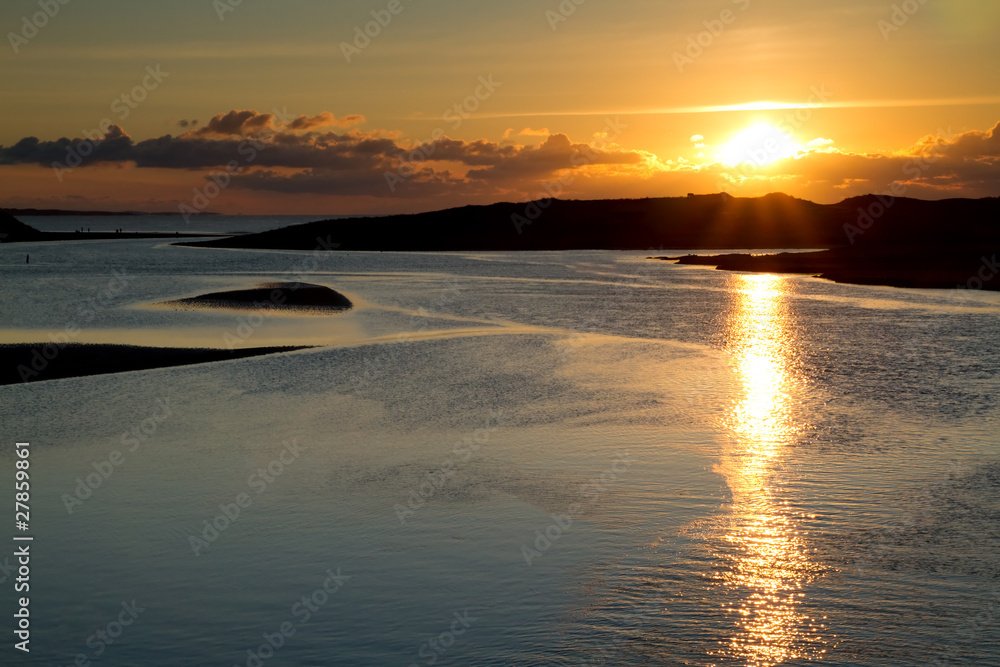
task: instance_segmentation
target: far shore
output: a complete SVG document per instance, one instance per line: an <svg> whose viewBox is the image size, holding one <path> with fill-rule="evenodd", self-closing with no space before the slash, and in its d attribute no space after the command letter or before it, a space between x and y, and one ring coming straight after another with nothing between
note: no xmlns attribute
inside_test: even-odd
<svg viewBox="0 0 1000 667"><path fill-rule="evenodd" d="M934 249L897 247L889 248L876 247L863 249L843 248L820 251L758 255L746 254L663 256L650 258L690 265L715 266L718 270L788 274L808 274L840 283L889 286L906 288L977 289L1000 291L1000 268L996 262L996 253L985 253L982 248L946 247Z"/></svg>
<svg viewBox="0 0 1000 667"><path fill-rule="evenodd" d="M172 233L166 232L129 232L124 230L118 231L90 231L78 230L71 232L44 232L24 223L4 210L0 210L0 243L73 241L88 240L163 239L225 237L233 234L207 233L186 233L182 234L179 230Z"/></svg>
<svg viewBox="0 0 1000 667"><path fill-rule="evenodd" d="M714 256L656 257L686 264L712 265L722 270L811 274L842 283L918 288L1000 290L1000 271L995 258L1000 246L1000 198L925 200L897 197L887 205L876 194L850 198L835 204L818 204L777 193L751 199L721 194L623 200L545 200L462 207L415 214L321 220L248 234L201 234L175 244L187 247L265 250L429 252L603 250L684 248L692 250L731 249L826 249L766 255L732 254ZM176 239L182 235L126 233L42 233L0 211L0 242L143 238ZM268 293L215 294L181 300L172 305L186 307L246 307L247 302L267 301ZM350 303L324 302L322 308L345 308ZM301 307L291 299L286 307Z"/></svg>
<svg viewBox="0 0 1000 667"><path fill-rule="evenodd" d="M30 236L11 237L3 240L4 243L28 242L84 241L113 240L155 239L202 238L229 237L233 234L211 233L182 233L178 231L173 233L161 232L86 232L39 232Z"/></svg>

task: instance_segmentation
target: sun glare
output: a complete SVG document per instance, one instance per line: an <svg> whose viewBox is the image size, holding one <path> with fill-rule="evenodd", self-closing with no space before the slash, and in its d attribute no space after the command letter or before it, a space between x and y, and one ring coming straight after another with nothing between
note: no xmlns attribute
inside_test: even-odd
<svg viewBox="0 0 1000 667"><path fill-rule="evenodd" d="M784 131L767 123L758 123L738 132L718 151L718 158L728 165L733 166L746 162L750 162L758 166L762 166L783 158L794 156L803 148L797 141Z"/></svg>

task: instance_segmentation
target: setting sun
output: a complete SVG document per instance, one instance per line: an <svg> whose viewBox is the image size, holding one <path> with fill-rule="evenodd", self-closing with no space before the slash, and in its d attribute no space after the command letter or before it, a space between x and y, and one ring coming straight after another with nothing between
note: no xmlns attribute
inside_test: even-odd
<svg viewBox="0 0 1000 667"><path fill-rule="evenodd" d="M783 130L767 123L758 123L738 132L719 149L718 158L727 165L733 166L746 162L751 162L759 166L771 163L777 160L795 155L803 148L798 142Z"/></svg>

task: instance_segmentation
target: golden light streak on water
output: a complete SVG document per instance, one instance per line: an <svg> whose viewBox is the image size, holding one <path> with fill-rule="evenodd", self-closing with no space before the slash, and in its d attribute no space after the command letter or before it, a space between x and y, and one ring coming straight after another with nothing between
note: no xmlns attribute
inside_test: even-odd
<svg viewBox="0 0 1000 667"><path fill-rule="evenodd" d="M822 653L822 626L806 616L801 609L804 584L814 576L818 566L811 562L795 517L776 496L775 484L780 481L783 450L795 432L794 397L796 389L792 357L796 344L789 320L786 278L760 274L734 276L737 299L729 325L729 350L734 354L740 386L738 398L726 417L727 425L735 437L730 451L723 457L720 468L732 493L732 511L718 557L725 564L719 582L728 589L726 597L732 601L725 610L735 618L736 632L722 642L721 655L754 667L768 667L801 657L816 657Z"/></svg>

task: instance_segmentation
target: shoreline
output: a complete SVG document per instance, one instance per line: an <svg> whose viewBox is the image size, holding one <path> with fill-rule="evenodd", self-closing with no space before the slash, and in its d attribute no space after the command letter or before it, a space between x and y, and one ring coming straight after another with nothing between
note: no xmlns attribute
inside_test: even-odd
<svg viewBox="0 0 1000 667"><path fill-rule="evenodd" d="M163 232L41 232L28 236L13 236L6 238L0 238L0 242L5 243L52 242L69 241L159 239L200 238L220 238L234 236L235 234L213 233L182 234L178 231L173 233Z"/></svg>
<svg viewBox="0 0 1000 667"><path fill-rule="evenodd" d="M309 349L314 346L265 347L237 350L202 348L167 348L109 344L83 344L75 343L60 345L50 342L0 344L0 386L163 368L194 365Z"/></svg>

